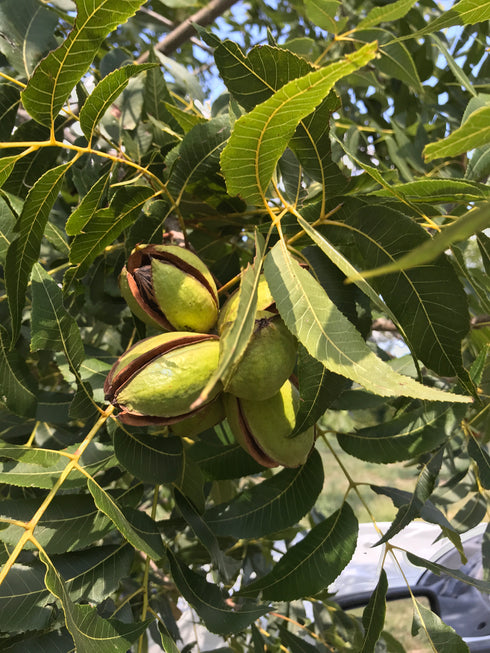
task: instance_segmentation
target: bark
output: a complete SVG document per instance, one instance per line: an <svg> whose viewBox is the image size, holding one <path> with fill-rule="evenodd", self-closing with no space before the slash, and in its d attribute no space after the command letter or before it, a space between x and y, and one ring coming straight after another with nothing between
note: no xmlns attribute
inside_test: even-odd
<svg viewBox="0 0 490 653"><path fill-rule="evenodd" d="M202 26L206 26L210 24L239 0L212 0L205 7L201 9L184 21L160 40L155 47L159 51L166 55L171 53L188 40L195 34L194 23ZM148 59L149 53L145 52L137 59L137 63L143 63Z"/></svg>

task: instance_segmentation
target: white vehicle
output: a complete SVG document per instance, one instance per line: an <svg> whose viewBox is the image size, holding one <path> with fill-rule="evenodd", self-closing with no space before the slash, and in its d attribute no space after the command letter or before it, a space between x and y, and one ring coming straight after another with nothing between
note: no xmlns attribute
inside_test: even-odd
<svg viewBox="0 0 490 653"><path fill-rule="evenodd" d="M387 601L410 597L406 583L401 572L400 567L414 594L426 597L433 612L437 614L463 638L471 651L490 652L490 597L471 586L446 575L439 576L421 567L412 565L404 551L397 550L396 556L399 566L388 552L384 563L388 584ZM390 543L416 555L449 568L460 570L476 579L483 579L481 544L487 524L483 523L463 534L461 538L468 562L463 566L459 554L447 539L436 540L441 532L439 527L428 523L415 521L391 539ZM360 524L357 548L351 561L329 589L335 593L334 600L345 609L365 606L376 586L385 552L385 545L372 547L381 537L372 524ZM386 533L391 523L377 523L381 531Z"/></svg>

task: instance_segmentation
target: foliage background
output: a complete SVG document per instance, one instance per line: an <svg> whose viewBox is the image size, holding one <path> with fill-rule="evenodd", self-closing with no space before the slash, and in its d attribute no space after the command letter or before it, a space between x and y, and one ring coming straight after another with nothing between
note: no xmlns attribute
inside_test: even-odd
<svg viewBox="0 0 490 653"><path fill-rule="evenodd" d="M301 2L195 2L191 0L52 0L1 0L0 173L1 350L0 623L2 651L146 651L149 633L168 652L178 651L177 597L188 600L207 629L224 637L223 651L343 651L402 650L384 630L385 574L361 620L345 615L325 590L347 564L355 547L358 521L375 520L374 497L380 493L392 500L397 513L385 537L385 556L393 550L388 540L416 517L434 522L460 551L460 535L486 518L490 484L488 442L489 244L488 174L490 167L488 28L490 1L463 0L445 10L431 0L305 0ZM222 345L222 361L216 375L226 382L249 339L259 273L264 269L280 313L300 343L297 371L302 399L300 426L316 423L324 461L315 450L303 468L265 472L234 443L226 422L194 441L162 430L122 428L104 400L102 385L113 361L133 342L149 334L120 298L117 277L131 249L139 242L160 242L164 232L184 241L206 261L218 281L222 300L239 285L241 300L236 326ZM415 622L433 651L467 651L459 636L413 599ZM404 493L395 482L383 488L369 486L350 456L379 465L409 465L413 481ZM336 468L346 477L346 490L334 506L317 501L326 475ZM393 342L403 338L407 355L392 357ZM488 579L462 579L488 592ZM275 564L272 553L285 542L287 553ZM487 534L482 549L485 574L489 571ZM204 26L193 32L186 20ZM310 273L296 264L307 260Z"/></svg>

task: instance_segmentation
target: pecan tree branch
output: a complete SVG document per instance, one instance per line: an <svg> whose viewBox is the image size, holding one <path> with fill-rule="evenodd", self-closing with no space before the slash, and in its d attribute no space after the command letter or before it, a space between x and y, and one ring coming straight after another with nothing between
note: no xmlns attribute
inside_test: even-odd
<svg viewBox="0 0 490 653"><path fill-rule="evenodd" d="M201 9L184 21L160 40L155 47L159 51L167 55L173 51L193 36L195 32L194 24L205 26L210 24L239 0L211 0L205 7ZM148 59L149 53L145 52L137 59L137 63L143 63Z"/></svg>

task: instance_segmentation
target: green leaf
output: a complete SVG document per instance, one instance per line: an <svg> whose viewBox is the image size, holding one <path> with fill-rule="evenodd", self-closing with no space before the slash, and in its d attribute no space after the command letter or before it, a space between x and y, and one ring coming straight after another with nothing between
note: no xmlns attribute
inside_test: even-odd
<svg viewBox="0 0 490 653"><path fill-rule="evenodd" d="M35 66L47 52L58 45L54 34L58 21L57 14L34 0L3 0L0 4L0 31L5 35L0 41L0 50L14 69L20 74L21 78L29 78Z"/></svg>
<svg viewBox="0 0 490 653"><path fill-rule="evenodd" d="M180 653L180 652L165 625L162 620L158 620L158 629L160 633L161 637L162 647L165 653Z"/></svg>
<svg viewBox="0 0 490 653"><path fill-rule="evenodd" d="M153 484L170 483L176 480L181 474L183 462L183 449L181 437L169 437L163 438L157 435L147 435L140 433L135 433L119 427L114 434L114 452L120 463L132 474L144 482Z"/></svg>
<svg viewBox="0 0 490 653"><path fill-rule="evenodd" d="M112 524L108 518L97 509L90 495L78 495L75 502L72 495L56 495L44 513L35 530L36 538L46 551L51 554L63 553L87 548L105 536L112 528ZM40 499L8 499L0 502L0 524L3 518L28 523L40 506ZM0 529L0 539L8 545L15 546L24 529L16 524ZM34 544L27 542L25 549L35 549ZM58 527L63 522L63 529Z"/></svg>
<svg viewBox="0 0 490 653"><path fill-rule="evenodd" d="M107 515L114 525L130 544L132 544L137 550L141 550L154 560L159 560L165 556L165 547L162 540L155 523L147 514L140 511L131 511L127 508L123 510L110 495L99 486L93 479L89 478L87 481L88 488L94 499L96 505L103 513Z"/></svg>
<svg viewBox="0 0 490 653"><path fill-rule="evenodd" d="M250 111L257 105L271 97L274 93L291 80L302 77L313 70L312 66L304 59L285 49L267 45L255 46L245 55L237 44L229 40L225 40L217 45L214 53L215 61L223 81L232 95L246 110Z"/></svg>
<svg viewBox="0 0 490 653"><path fill-rule="evenodd" d="M385 463L391 463L411 459L435 449L449 437L457 421L450 406L441 405L430 409L426 407L401 415L392 420L388 420L374 426L359 429L352 433L337 434L337 438L342 448L348 453L368 462Z"/></svg>
<svg viewBox="0 0 490 653"><path fill-rule="evenodd" d="M230 126L229 117L226 115L217 117L203 123L198 124L187 133L180 144L171 154L176 159L171 169L167 187L177 205L179 203L185 190L195 181L201 180L209 175L216 174L219 169L219 157L230 132Z"/></svg>
<svg viewBox="0 0 490 653"><path fill-rule="evenodd" d="M386 595L388 587L388 582L385 570L382 568L378 583L372 594L370 599L363 612L362 621L365 633L360 653L374 653L376 644L380 637L384 626L386 610Z"/></svg>
<svg viewBox="0 0 490 653"><path fill-rule="evenodd" d="M0 463L0 471L3 483L23 487L35 487L47 489L52 489L69 461L66 457L60 457L57 463L50 466L20 462L16 463L9 461ZM86 472L94 474L98 471L116 463L111 448L94 442L85 452L81 459L81 465ZM82 472L74 469L63 483L63 488L72 488L84 485L86 477ZM74 446L67 449L66 453L72 453L78 447Z"/></svg>
<svg viewBox="0 0 490 653"><path fill-rule="evenodd" d="M18 86L12 83L8 82L6 83L0 83L0 141L7 141L10 137L15 125L18 110L20 101L20 90ZM0 187L4 182L0 181Z"/></svg>
<svg viewBox="0 0 490 653"><path fill-rule="evenodd" d="M206 438L197 442L188 450L190 456L198 465L207 478L214 480L227 480L258 473L263 472L263 467L258 463L238 444L225 445L217 439Z"/></svg>
<svg viewBox="0 0 490 653"><path fill-rule="evenodd" d="M474 587L483 593L488 594L490 593L490 582L474 578L457 569L453 569L425 559L407 551L408 560L414 565L428 569L438 576L449 576L470 586Z"/></svg>
<svg viewBox="0 0 490 653"><path fill-rule="evenodd" d="M355 549L358 530L358 522L349 504L344 503L342 508L312 528L305 538L289 549L274 567L270 573L242 589L240 595L254 595L261 591L264 600L288 601L313 595L328 587L350 561Z"/></svg>
<svg viewBox="0 0 490 653"><path fill-rule="evenodd" d="M321 457L314 449L308 460L303 466L293 469L284 469L270 478L251 486L244 490L229 502L212 508L205 513L204 517L214 533L237 538L258 538L273 532L282 530L294 525L312 508L323 486L323 469Z"/></svg>
<svg viewBox="0 0 490 653"><path fill-rule="evenodd" d="M144 632L151 620L136 624L126 624L114 619L107 620L100 617L97 613L97 609L89 605L81 605L71 602L65 583L49 558L41 550L39 557L46 567L46 574L45 578L46 586L61 602L65 616L66 625L74 641L77 653L126 653L136 639Z"/></svg>
<svg viewBox="0 0 490 653"><path fill-rule="evenodd" d="M401 506L398 511L393 521L388 529L376 544L381 544L387 542L416 518L420 516L422 508L433 492L442 463L443 457L443 451L441 448L436 454L432 455L429 459L423 466L418 476L414 491L410 498L410 502Z"/></svg>
<svg viewBox="0 0 490 653"><path fill-rule="evenodd" d="M386 189L375 191L371 194L377 196L390 197L395 193L397 197L402 197L410 202L426 202L435 203L460 202L464 203L482 201L488 200L490 196L490 189L485 184L457 179L446 179L425 178L403 184L397 184L393 185L392 189Z"/></svg>
<svg viewBox="0 0 490 653"><path fill-rule="evenodd" d="M478 441L474 437L470 437L468 443L468 453L476 462L478 466L478 474L481 485L488 491L490 488L490 456L486 450L486 446Z"/></svg>
<svg viewBox="0 0 490 653"><path fill-rule="evenodd" d="M451 263L444 255L439 255L431 264L412 268L394 275L377 277L372 283L401 324L409 347L427 367L444 376L456 376L462 372L461 343L469 328L469 318L466 294ZM430 238L423 228L394 208L381 205L367 205L348 217L348 223L355 228L354 237L363 260L367 268L378 268L388 262L394 261L421 244L430 243Z"/></svg>
<svg viewBox="0 0 490 653"><path fill-rule="evenodd" d="M441 16L430 22L428 26L417 32L413 36L418 37L425 34L435 32L456 25L472 25L483 21L490 20L490 0L461 0Z"/></svg>
<svg viewBox="0 0 490 653"><path fill-rule="evenodd" d="M8 351L8 335L5 329L0 324L0 391L5 400L7 406L14 414L24 417L34 417L36 413L37 400L32 378L23 358L17 351Z"/></svg>
<svg viewBox="0 0 490 653"><path fill-rule="evenodd" d="M52 51L39 63L22 95L22 101L26 110L37 121L47 126L51 126L71 92L77 83L88 70L102 42L109 33L122 24L143 4L143 0L125 0L124 4L118 0L78 0L77 5L78 11L74 27L66 39L57 49Z"/></svg>
<svg viewBox="0 0 490 653"><path fill-rule="evenodd" d="M455 60L440 38L433 34L431 37L432 42L434 42L436 46L440 51L444 57L451 71L462 87L466 89L472 96L477 97L477 93L474 87L462 68Z"/></svg>
<svg viewBox="0 0 490 653"><path fill-rule="evenodd" d="M284 626L281 626L279 632L281 643L286 647L288 652L293 653L317 653L319 649L291 632ZM265 650L262 648L261 653ZM306 632L307 635L308 630Z"/></svg>
<svg viewBox="0 0 490 653"><path fill-rule="evenodd" d="M23 154L16 155L8 156L0 159L0 187L4 185L5 181L8 179L14 168L17 161L18 161L22 158Z"/></svg>
<svg viewBox="0 0 490 653"><path fill-rule="evenodd" d="M212 562L218 567L223 577L228 581L230 581L232 568L236 566L233 560L227 556L222 552L218 541L216 537L218 533L208 524L197 510L193 504L186 496L182 494L178 488L174 488L174 495L176 506L184 519L193 531L197 538L210 554Z"/></svg>
<svg viewBox="0 0 490 653"><path fill-rule="evenodd" d="M438 401L447 401L470 402L471 398L460 395L446 393L434 388L426 387L409 378L398 374L370 350L357 330L352 324L335 306L318 282L291 257L282 241L273 247L266 258L264 267L267 280L279 311L287 326L313 357L320 361L326 368L358 383L375 394L383 396L408 396Z"/></svg>
<svg viewBox="0 0 490 653"><path fill-rule="evenodd" d="M144 110L146 114L163 123L169 125L172 130L179 131L179 124L175 119L170 109L173 105L173 101L164 78L161 68L159 66L150 68L145 77L144 100ZM150 50L149 63L158 63L158 60L153 50Z"/></svg>
<svg viewBox="0 0 490 653"><path fill-rule="evenodd" d="M437 615L417 601L415 601L414 608L414 618L412 628L412 636L417 635L420 631L424 632L431 643L431 649L439 653L446 653L450 650L453 653L469 653L468 646L453 628L444 623Z"/></svg>
<svg viewBox="0 0 490 653"><path fill-rule="evenodd" d="M92 187L82 199L80 203L71 214L66 222L65 229L68 236L73 236L81 233L85 226L93 216L100 205L107 192L111 173L107 172L99 177L99 178Z"/></svg>
<svg viewBox="0 0 490 653"><path fill-rule="evenodd" d="M294 438L297 435L305 431L316 423L335 399L345 390L348 381L343 377L331 372L325 368L321 362L309 355L305 348L299 343L298 348L297 372L301 402L296 418L295 428L290 437Z"/></svg>
<svg viewBox="0 0 490 653"><path fill-rule="evenodd" d="M90 144L94 135L94 131L97 125L105 113L127 86L131 78L150 68L157 66L156 62L146 64L131 64L118 69L107 75L100 81L85 102L80 111L80 126Z"/></svg>
<svg viewBox="0 0 490 653"><path fill-rule="evenodd" d="M233 611L227 606L220 590L217 586L206 581L205 577L193 571L180 562L170 550L167 552L171 573L177 587L184 598L196 611L209 631L218 634L225 635L243 630L260 617L269 611L269 607L263 604L246 601Z"/></svg>
<svg viewBox="0 0 490 653"><path fill-rule="evenodd" d="M357 277L357 269L344 257L342 253L331 244L326 237L313 228L309 223L300 216L297 219L300 226L321 249L336 266L343 272L346 277L358 286L358 287L382 313L388 316L394 323L398 323L396 317L371 285L362 277Z"/></svg>
<svg viewBox="0 0 490 653"><path fill-rule="evenodd" d="M77 371L85 357L84 347L77 323L64 307L62 292L55 280L49 275L39 263L35 263L33 267L31 293L32 291L31 344L31 352L43 349L63 352L72 370Z"/></svg>
<svg viewBox="0 0 490 653"><path fill-rule="evenodd" d="M305 8L308 19L320 28L335 34L338 32L338 24L335 20L335 17L341 4L340 0L305 0Z"/></svg>
<svg viewBox="0 0 490 653"><path fill-rule="evenodd" d="M71 245L70 258L71 263L79 266L79 274L87 268L124 230L131 226L140 213L145 203L153 194L152 188L144 186L120 187L113 197L109 207L100 209L94 213L92 218L84 225L83 232L78 234L74 237Z"/></svg>
<svg viewBox="0 0 490 653"><path fill-rule="evenodd" d="M44 584L44 575L42 565L33 566L21 564L15 564L10 571L0 587L0 628L2 632L21 633L26 632L26 615L28 615L29 630L41 630L46 628L52 617L52 607L48 605L52 600Z"/></svg>
<svg viewBox="0 0 490 653"><path fill-rule="evenodd" d="M53 205L57 197L64 176L71 163L66 163L50 170L40 177L30 191L25 202L16 227L18 236L11 244L7 252L5 274L5 279L12 322L12 342L16 342L19 332L27 287L32 268L39 256L42 236Z"/></svg>
<svg viewBox="0 0 490 653"><path fill-rule="evenodd" d="M464 123L447 137L436 142L426 145L423 152L426 160L428 162L438 158L450 158L469 151L480 146L490 143L490 106L486 106L478 109L471 114Z"/></svg>
<svg viewBox="0 0 490 653"><path fill-rule="evenodd" d="M365 18L360 21L356 28L356 30L366 29L377 25L383 22L391 22L404 17L410 10L416 2L418 0L398 0L387 5L374 7L370 10Z"/></svg>
<svg viewBox="0 0 490 653"><path fill-rule="evenodd" d="M310 114L326 96L335 82L372 60L376 51L376 44L369 44L340 61L288 83L267 100L237 121L230 139L221 156L221 163L230 195L239 195L251 203L262 204L277 162L293 134L300 120Z"/></svg>
<svg viewBox="0 0 490 653"><path fill-rule="evenodd" d="M226 390L226 383L230 378L244 353L254 329L257 299L257 293L265 244L262 238L256 233L256 253L253 267L249 266L242 274L239 293L239 299L236 317L231 326L223 331L220 340L220 353L218 366L198 398L191 407L196 407L204 402L218 382L222 379Z"/></svg>
<svg viewBox="0 0 490 653"><path fill-rule="evenodd" d="M432 238L425 238L423 243L393 262L379 267L374 270L368 270L349 277L348 281L354 281L360 277L367 278L388 274L393 272L406 270L418 266L422 266L433 260L453 244L466 239L470 236L490 226L490 209L487 205L470 211L447 226L443 226L442 231Z"/></svg>

